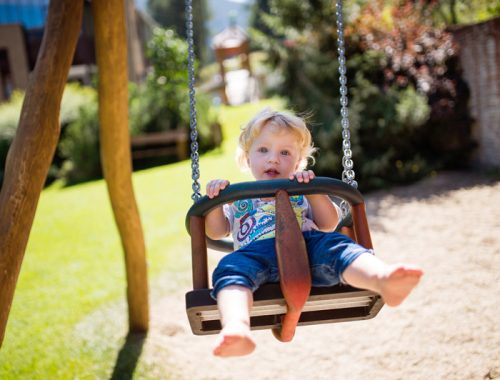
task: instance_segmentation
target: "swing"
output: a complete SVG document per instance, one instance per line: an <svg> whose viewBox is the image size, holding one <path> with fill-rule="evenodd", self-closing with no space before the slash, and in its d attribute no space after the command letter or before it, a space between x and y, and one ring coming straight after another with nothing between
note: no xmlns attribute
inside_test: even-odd
<svg viewBox="0 0 500 380"><path fill-rule="evenodd" d="M187 27L189 59L188 63L191 124L191 154L194 203L186 215L186 227L191 236L193 290L186 293L186 309L192 332L196 335L216 334L221 330L221 324L216 302L210 295L207 259L207 247L225 252L233 251L232 241L228 239L216 241L207 238L205 232L205 216L214 208L242 199L274 197L276 202L276 250L279 267L280 283L265 284L255 291L253 304L250 314L250 329L272 329L276 338L282 341L291 341L297 326L369 319L375 317L383 306L382 298L377 293L341 284L329 287L312 287L307 255L302 234L289 200L290 196L300 195L323 194L342 200L341 206L343 217L337 229L366 248L373 249L367 221L364 201L355 181L349 135L349 125L347 117L347 95L342 13L342 0L336 2L338 39L343 147L343 166L342 181L333 178L317 177L307 184L283 179L245 182L229 185L216 197L212 199L200 195L197 127L194 94L194 66L192 0L186 0Z"/></svg>

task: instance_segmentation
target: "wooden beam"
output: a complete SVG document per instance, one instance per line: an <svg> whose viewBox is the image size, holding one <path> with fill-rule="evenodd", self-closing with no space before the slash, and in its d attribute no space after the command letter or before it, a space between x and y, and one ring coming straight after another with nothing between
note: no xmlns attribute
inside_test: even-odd
<svg viewBox="0 0 500 380"><path fill-rule="evenodd" d="M83 1L65 0L50 0L48 16L42 43L35 68L30 77L23 104L18 128L7 158L4 181L0 194L0 344L2 344L9 313L17 281L39 198L56 148L60 133L59 114L61 100L80 30L83 8Z"/></svg>
<svg viewBox="0 0 500 380"><path fill-rule="evenodd" d="M112 207L124 250L127 280L127 292L130 332L147 331L149 323L148 287L145 246L142 228L132 184L132 169L128 123L128 81L127 58L127 42L125 16L125 0L92 0L92 11L94 20L96 56L98 67L99 110L101 157L104 175L107 185Z"/></svg>

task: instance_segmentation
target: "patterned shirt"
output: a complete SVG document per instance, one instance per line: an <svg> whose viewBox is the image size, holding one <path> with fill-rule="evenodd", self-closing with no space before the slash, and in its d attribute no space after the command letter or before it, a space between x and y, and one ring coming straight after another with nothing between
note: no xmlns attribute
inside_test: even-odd
<svg viewBox="0 0 500 380"><path fill-rule="evenodd" d="M235 250L250 243L255 240L271 238L275 237L275 200L251 199L237 200L231 204L224 205L224 213L230 224L230 228L232 232ZM303 195L289 197L290 201L302 231L308 231L319 228L315 224L312 217L312 210L307 200Z"/></svg>

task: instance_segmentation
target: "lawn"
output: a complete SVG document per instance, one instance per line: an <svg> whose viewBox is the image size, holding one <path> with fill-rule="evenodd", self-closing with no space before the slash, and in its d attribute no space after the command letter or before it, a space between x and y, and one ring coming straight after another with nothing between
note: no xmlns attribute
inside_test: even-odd
<svg viewBox="0 0 500 380"><path fill-rule="evenodd" d="M122 250L104 182L96 181L76 186L63 187L57 183L44 190L41 196L14 297L4 342L0 354L0 379L91 379L111 377L118 353L127 334L128 323L125 296L125 270ZM190 262L189 239L184 226L185 215L191 204L191 170L189 160L135 173L133 177L135 192L141 215L147 250L151 304L177 287L190 287ZM248 175L240 173L233 158L240 125L246 121L258 110L268 105L278 107L282 104L277 100L221 108L221 119L225 139L222 147L200 158L202 188L209 178L224 177L232 181L249 180ZM139 366L137 373L140 378L155 378L147 365Z"/></svg>

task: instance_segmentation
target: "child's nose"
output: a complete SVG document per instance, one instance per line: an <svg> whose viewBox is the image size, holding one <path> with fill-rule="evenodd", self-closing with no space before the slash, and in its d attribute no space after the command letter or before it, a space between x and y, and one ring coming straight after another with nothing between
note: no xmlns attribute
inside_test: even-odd
<svg viewBox="0 0 500 380"><path fill-rule="evenodd" d="M268 162L276 163L279 162L279 154L275 152L270 152L269 156L268 157Z"/></svg>

